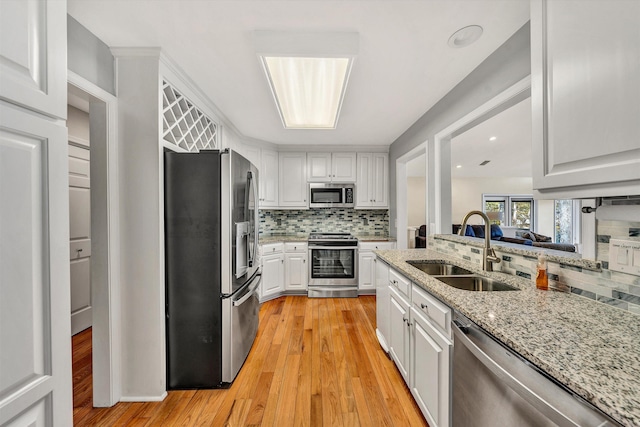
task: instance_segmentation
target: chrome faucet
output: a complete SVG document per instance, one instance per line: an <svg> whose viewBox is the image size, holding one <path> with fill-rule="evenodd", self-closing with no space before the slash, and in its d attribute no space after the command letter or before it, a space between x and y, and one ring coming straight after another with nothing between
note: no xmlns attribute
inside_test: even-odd
<svg viewBox="0 0 640 427"><path fill-rule="evenodd" d="M489 219L485 213L481 211L475 210L467 213L463 219L461 227L458 233L459 235L464 236L466 231L467 223L468 219L473 215L477 214L483 218L485 225L485 245L483 253L483 263L482 268L486 271L493 271L493 263L498 263L502 260L496 256L494 249L490 247L491 228Z"/></svg>

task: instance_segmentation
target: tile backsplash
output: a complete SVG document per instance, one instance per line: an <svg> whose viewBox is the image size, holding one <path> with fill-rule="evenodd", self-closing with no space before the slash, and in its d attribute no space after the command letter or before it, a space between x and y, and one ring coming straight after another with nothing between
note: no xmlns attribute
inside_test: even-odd
<svg viewBox="0 0 640 427"><path fill-rule="evenodd" d="M259 210L260 235L305 233L314 232L347 232L360 234L383 235L388 235L389 229L389 210L365 210L326 208L324 209L294 210Z"/></svg>
<svg viewBox="0 0 640 427"><path fill-rule="evenodd" d="M640 276L622 273L610 270L604 266L599 272L573 265L548 261L549 287L558 291L569 292L620 308L640 315ZM536 272L537 258L533 252L530 256L508 252L501 252L499 246L495 244L494 248L501 262L493 265L495 270L533 280ZM429 243L431 249L458 257L477 264L482 265L482 250L471 245L435 238L430 238ZM636 223L627 223L627 229L634 228ZM598 226L599 231L606 229Z"/></svg>
<svg viewBox="0 0 640 427"><path fill-rule="evenodd" d="M640 242L640 222L604 220L598 220L596 227L597 238L596 259L601 262L604 268L608 268L609 254L609 245L610 239L635 240Z"/></svg>

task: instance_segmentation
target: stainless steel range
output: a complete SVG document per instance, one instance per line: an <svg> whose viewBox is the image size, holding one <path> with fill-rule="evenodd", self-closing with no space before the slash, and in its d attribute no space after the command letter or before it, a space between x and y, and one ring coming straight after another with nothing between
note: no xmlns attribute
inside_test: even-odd
<svg viewBox="0 0 640 427"><path fill-rule="evenodd" d="M357 297L358 292L357 259L358 242L357 238L348 233L311 233L308 240L309 258L309 274L308 297Z"/></svg>

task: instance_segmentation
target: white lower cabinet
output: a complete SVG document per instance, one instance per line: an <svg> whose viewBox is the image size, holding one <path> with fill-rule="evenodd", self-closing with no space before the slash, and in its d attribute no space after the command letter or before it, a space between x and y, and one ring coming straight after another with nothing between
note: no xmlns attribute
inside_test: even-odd
<svg viewBox="0 0 640 427"><path fill-rule="evenodd" d="M377 281L387 280L386 293L380 291L380 285L378 286L377 303L378 338L383 348L388 344L390 356L403 377L426 420L431 427L449 427L451 423L451 362L453 347L451 332L451 309L416 284L412 284L408 279L382 261L377 259Z"/></svg>
<svg viewBox="0 0 640 427"><path fill-rule="evenodd" d="M409 369L410 367L409 361L410 351L410 319L409 302L392 286L389 287L390 303L390 313L389 311L390 322L389 351L391 356L403 377L408 384L410 383Z"/></svg>
<svg viewBox="0 0 640 427"><path fill-rule="evenodd" d="M307 260L308 256L306 243L285 243L285 250L284 260L285 268L285 290L290 291L306 291L308 283L308 267Z"/></svg>
<svg viewBox="0 0 640 427"><path fill-rule="evenodd" d="M442 335L427 319L412 306L411 311L411 321L412 327L410 351L411 366L410 373L410 390L430 426L434 427L449 426L450 422L450 413L449 409L450 397L450 362L452 346L451 340Z"/></svg>
<svg viewBox="0 0 640 427"><path fill-rule="evenodd" d="M262 265L262 272L261 295L263 300L273 295L282 293L284 290L284 261L283 244L281 243L275 244L263 245L261 261Z"/></svg>
<svg viewBox="0 0 640 427"><path fill-rule="evenodd" d="M358 288L359 294L371 294L377 292L376 283L376 256L373 251L377 250L394 249L395 247L395 242L382 241L378 242L359 242L358 259Z"/></svg>

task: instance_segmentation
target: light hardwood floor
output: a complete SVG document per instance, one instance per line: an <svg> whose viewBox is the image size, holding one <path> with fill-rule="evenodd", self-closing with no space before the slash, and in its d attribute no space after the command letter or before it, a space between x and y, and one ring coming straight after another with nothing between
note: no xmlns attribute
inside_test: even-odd
<svg viewBox="0 0 640 427"><path fill-rule="evenodd" d="M243 426L428 426L393 363L381 349L375 335L375 296L339 299L312 299L289 296L263 303L260 310L260 327L253 348L233 385L228 390L205 390L171 391L163 402L120 403L111 408L91 408L91 329L73 337L74 426Z"/></svg>

